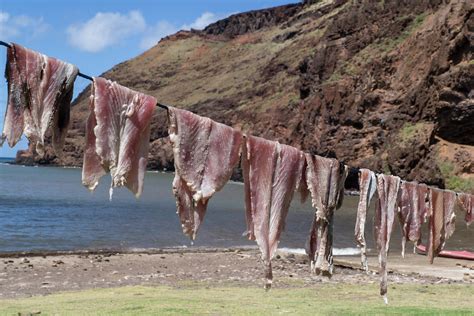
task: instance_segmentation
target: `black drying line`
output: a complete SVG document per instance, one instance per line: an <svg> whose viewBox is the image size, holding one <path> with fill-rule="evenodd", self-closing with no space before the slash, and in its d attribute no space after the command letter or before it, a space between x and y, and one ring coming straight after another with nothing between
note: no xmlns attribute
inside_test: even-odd
<svg viewBox="0 0 474 316"><path fill-rule="evenodd" d="M78 76L79 76L88 80L93 81L93 79L92 77L87 75L80 72L79 71ZM157 106L164 109L168 110L169 106L162 104L158 102L156 105ZM11 48L11 45L9 43L2 41L0 41L0 45L10 48Z"/></svg>

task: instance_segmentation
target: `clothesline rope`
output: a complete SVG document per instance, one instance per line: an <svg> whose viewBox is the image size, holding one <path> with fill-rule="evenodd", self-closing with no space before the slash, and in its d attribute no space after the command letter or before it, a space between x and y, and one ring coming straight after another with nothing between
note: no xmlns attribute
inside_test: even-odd
<svg viewBox="0 0 474 316"><path fill-rule="evenodd" d="M88 80L93 81L93 77L90 76L79 72L78 75L79 76ZM164 104L157 102L156 106L157 106L164 109L168 110L168 106ZM0 45L10 48L11 48L11 45L8 43L0 40Z"/></svg>

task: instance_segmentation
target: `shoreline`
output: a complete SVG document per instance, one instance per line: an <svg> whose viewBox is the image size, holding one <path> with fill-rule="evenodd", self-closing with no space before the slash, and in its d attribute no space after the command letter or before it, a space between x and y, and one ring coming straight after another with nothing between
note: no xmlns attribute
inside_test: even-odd
<svg viewBox="0 0 474 316"><path fill-rule="evenodd" d="M0 258L12 258L31 257L60 256L75 255L79 256L84 255L108 255L131 254L145 254L149 255L158 254L193 253L210 253L223 252L221 253L240 251L258 250L257 246L224 247L223 247L184 247L145 248L119 248L89 249L67 250L45 250L31 251L9 252L0 252Z"/></svg>
<svg viewBox="0 0 474 316"><path fill-rule="evenodd" d="M88 249L66 250L49 250L0 252L0 259L5 258L40 257L47 257L74 255L108 255L131 254L148 254L146 255L161 254L190 253L223 253L241 251L257 251L259 250L257 245L250 245L246 246L224 247L210 247L206 246L190 247L184 246L156 248L120 248ZM335 257L350 256L358 256L359 252L358 248L334 248L333 254ZM296 248L280 247L277 251L290 254L306 256L305 250L302 248Z"/></svg>
<svg viewBox="0 0 474 316"><path fill-rule="evenodd" d="M187 287L196 285L201 287L224 286L263 288L264 282L264 267L261 260L261 253L254 247L242 248L156 249L143 251L136 250L125 253L110 252L53 253L36 253L32 256L18 254L0 259L0 299L29 297L71 291L129 286L152 286ZM369 274L360 268L360 256L343 256L334 258L335 272L331 278L311 274L307 256L278 250L272 262L274 277L273 287L280 289L303 288L320 288L326 285L352 285L369 286L378 284L379 280L377 258L373 255L369 257ZM389 259L389 285L404 284L420 286L425 285L452 284L469 285L474 284L474 262L459 264L460 260L450 260L437 257L434 265L430 266L425 256L412 255L403 260L394 258ZM378 295L377 291L373 291L374 298Z"/></svg>
<svg viewBox="0 0 474 316"><path fill-rule="evenodd" d="M81 255L104 255L127 254L163 254L186 253L213 253L220 252L224 253L228 252L245 251L258 251L259 249L257 245L241 245L243 246L220 247L198 246L181 246L157 248L113 248L91 249L61 250L44 250L22 251L0 251L0 258L42 257L48 256ZM360 252L355 246L351 248L333 248L333 254L335 257L350 256L359 256ZM301 248L296 248L282 247L277 249L277 251L290 254L306 256L305 249ZM369 254L372 249L368 249Z"/></svg>

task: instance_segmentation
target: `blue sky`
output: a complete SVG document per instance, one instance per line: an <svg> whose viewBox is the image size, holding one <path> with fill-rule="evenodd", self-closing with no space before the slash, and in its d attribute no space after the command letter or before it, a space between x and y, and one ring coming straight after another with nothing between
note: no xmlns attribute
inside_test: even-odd
<svg viewBox="0 0 474 316"><path fill-rule="evenodd" d="M203 28L208 24L234 13L280 5L297 1L294 0L243 0L239 1L217 0L165 0L161 1L143 0L128 1L120 0L71 1L48 0L0 0L0 40L17 43L77 65L82 72L92 76L100 74L109 69L114 65L137 55L154 45L161 37L174 33L180 29ZM7 89L5 80L0 80L0 129L2 129L7 97ZM14 157L17 149L27 148L27 140L23 139L16 147L11 150L6 143L0 150L0 157ZM75 84L75 96L90 82L79 77ZM0 72L4 74L5 57L6 51L0 46Z"/></svg>

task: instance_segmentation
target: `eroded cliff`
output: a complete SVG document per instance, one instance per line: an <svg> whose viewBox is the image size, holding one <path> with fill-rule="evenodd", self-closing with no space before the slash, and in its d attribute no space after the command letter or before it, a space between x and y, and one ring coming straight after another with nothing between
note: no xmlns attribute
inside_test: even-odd
<svg viewBox="0 0 474 316"><path fill-rule="evenodd" d="M203 31L181 32L166 38L148 51L105 72L103 76L156 97L163 103L182 107L253 134L296 146L306 151L339 159L350 165L398 175L405 179L416 180L464 191L474 191L474 6L472 1L312 1L234 15L209 26ZM41 160L29 152L19 152L17 160L24 163L48 163L81 166L85 123L88 112L87 100L90 92L88 87L74 102L71 127L62 161L49 153ZM157 109L153 122L149 163L151 169L173 169L172 154L167 136L165 110Z"/></svg>

